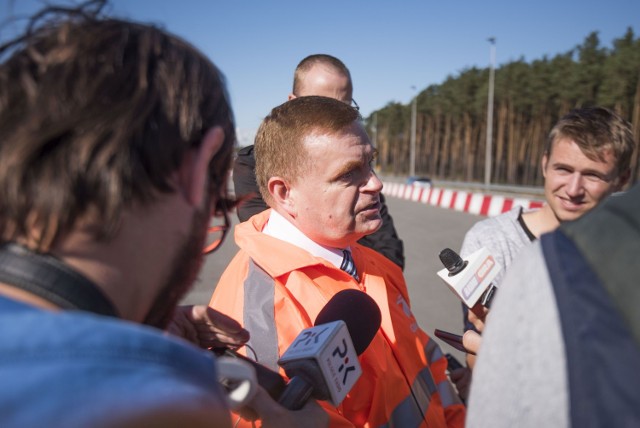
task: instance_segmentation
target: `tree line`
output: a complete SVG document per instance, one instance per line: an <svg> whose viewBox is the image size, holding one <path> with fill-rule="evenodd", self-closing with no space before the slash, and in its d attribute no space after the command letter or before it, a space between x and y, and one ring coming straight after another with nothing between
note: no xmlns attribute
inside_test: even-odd
<svg viewBox="0 0 640 428"><path fill-rule="evenodd" d="M640 41L630 27L622 37L614 40L611 48L601 47L597 31L589 34L582 43L569 51L527 63L523 58L502 65L495 70L492 170L491 183L538 186L542 184L540 161L548 133L559 118L573 108L596 105L611 108L631 123L636 142L640 142ZM416 157L415 170L417 175L426 175L434 178L463 181L484 181L489 74L491 70L472 67L446 79L443 83L429 86L417 95ZM410 169L411 104L390 103L366 118L366 125L378 149L378 166L383 174L406 175ZM633 183L640 177L639 152L637 148L631 161Z"/></svg>

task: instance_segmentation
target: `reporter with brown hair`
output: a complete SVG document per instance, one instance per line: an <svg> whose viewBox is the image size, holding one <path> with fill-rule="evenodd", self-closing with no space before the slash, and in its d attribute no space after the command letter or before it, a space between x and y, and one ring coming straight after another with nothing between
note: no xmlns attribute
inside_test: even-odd
<svg viewBox="0 0 640 428"><path fill-rule="evenodd" d="M68 427L121 426L138 420L157 425L162 414L177 422L205 422L216 427L230 425L225 396L216 376L216 361L211 353L161 331L172 321L176 305L195 280L202 263L205 239L212 216L225 220L233 203L227 196L227 180L235 138L234 122L221 72L207 58L188 43L152 26L101 16L102 1L92 1L71 10L52 6L35 15L24 35L0 46L0 356L0 374L4 392L0 394L0 426L9 427L52 425ZM181 310L174 331L192 334L192 341L243 343L249 336L237 323L210 309L193 307ZM257 408L267 420L297 426L300 422L326 424L326 415L314 402L300 412L288 412L259 390Z"/></svg>

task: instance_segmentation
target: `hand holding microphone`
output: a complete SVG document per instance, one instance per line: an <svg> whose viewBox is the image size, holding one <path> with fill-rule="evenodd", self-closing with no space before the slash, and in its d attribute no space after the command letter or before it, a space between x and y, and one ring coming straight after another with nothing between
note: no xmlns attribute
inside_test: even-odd
<svg viewBox="0 0 640 428"><path fill-rule="evenodd" d="M492 300L496 293L497 288L492 282L502 268L485 247L471 254L465 261L453 250L446 248L440 252L439 257L445 268L438 272L438 275L470 310L470 314L479 321L484 319ZM435 335L455 348L474 355L477 349L470 349L463 345L462 336L436 329Z"/></svg>

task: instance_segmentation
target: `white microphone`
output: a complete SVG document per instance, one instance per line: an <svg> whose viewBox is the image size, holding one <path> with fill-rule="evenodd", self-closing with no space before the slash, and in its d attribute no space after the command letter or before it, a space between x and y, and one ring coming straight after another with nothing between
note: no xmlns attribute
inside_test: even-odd
<svg viewBox="0 0 640 428"><path fill-rule="evenodd" d="M487 249L483 247L470 255L467 259L463 260L456 252L448 248L443 249L439 256L446 269L438 271L438 275L460 299L467 307L472 308L479 300L483 306L489 308L493 297L497 288L492 282L500 271L501 267Z"/></svg>

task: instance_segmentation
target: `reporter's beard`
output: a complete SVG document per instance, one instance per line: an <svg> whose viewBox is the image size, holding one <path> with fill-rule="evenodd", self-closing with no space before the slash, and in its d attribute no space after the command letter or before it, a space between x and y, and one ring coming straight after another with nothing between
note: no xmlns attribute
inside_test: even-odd
<svg viewBox="0 0 640 428"><path fill-rule="evenodd" d="M202 266L204 258L203 250L211 214L206 210L200 210L193 214L191 230L183 243L176 251L168 279L160 290L143 323L164 330L172 319L176 306L193 285L197 278ZM208 203L203 205L209 207Z"/></svg>

